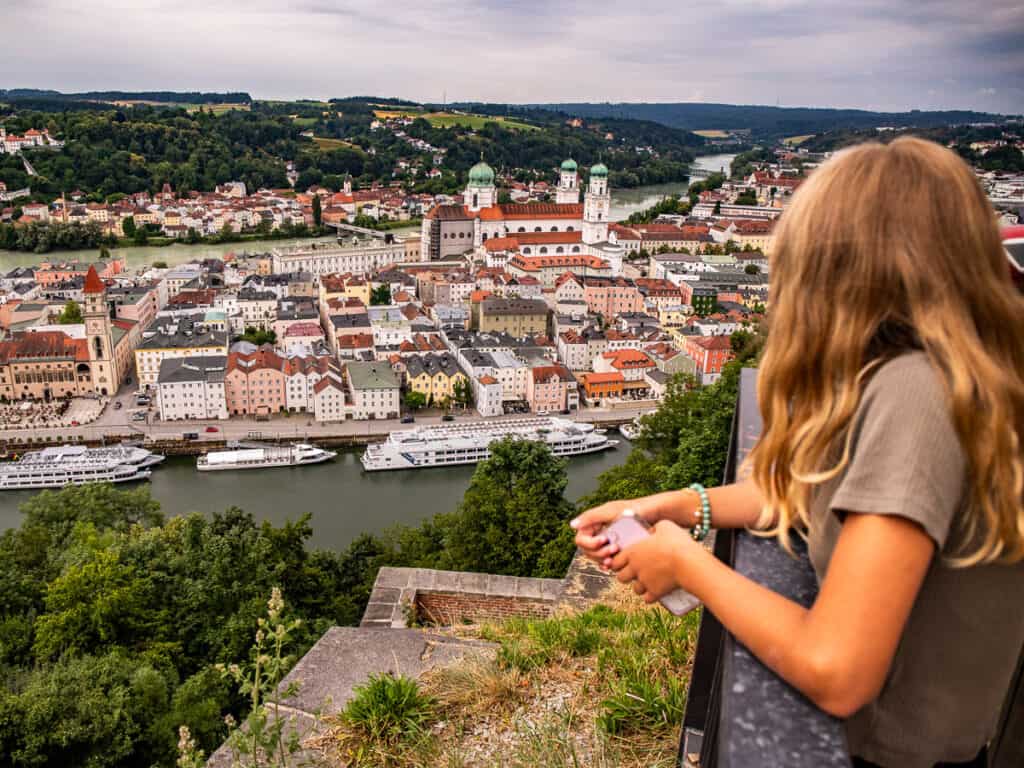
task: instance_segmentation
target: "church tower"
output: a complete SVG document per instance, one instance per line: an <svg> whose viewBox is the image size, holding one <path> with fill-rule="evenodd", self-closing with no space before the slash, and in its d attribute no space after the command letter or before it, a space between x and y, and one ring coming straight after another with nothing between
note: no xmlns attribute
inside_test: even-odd
<svg viewBox="0 0 1024 768"><path fill-rule="evenodd" d="M115 394L118 386L115 370L113 342L110 317L106 299L105 285L98 275L94 266L90 266L85 281L83 290L84 302L83 313L94 391L102 395Z"/></svg>
<svg viewBox="0 0 1024 768"><path fill-rule="evenodd" d="M561 163L559 184L556 191L556 203L561 204L579 204L579 197L578 168L577 163L570 158Z"/></svg>
<svg viewBox="0 0 1024 768"><path fill-rule="evenodd" d="M610 213L610 194L608 190L608 169L604 164L598 163L590 168L588 189L584 198L584 205L582 238L585 243L590 244L607 241L608 237L608 221Z"/></svg>
<svg viewBox="0 0 1024 768"><path fill-rule="evenodd" d="M497 202L495 183L495 175L493 169L482 160L470 169L468 177L468 185L464 193L464 206L472 212L476 212L484 208L493 207Z"/></svg>

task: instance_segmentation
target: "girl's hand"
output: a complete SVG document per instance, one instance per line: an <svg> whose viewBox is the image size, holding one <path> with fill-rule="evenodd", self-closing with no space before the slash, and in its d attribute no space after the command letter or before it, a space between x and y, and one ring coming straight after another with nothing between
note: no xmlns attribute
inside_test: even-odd
<svg viewBox="0 0 1024 768"><path fill-rule="evenodd" d="M609 543L603 529L622 514L625 509L632 509L638 517L651 525L662 518L665 505L665 493L631 500L617 500L589 509L570 522L570 526L577 531L575 542L587 557L607 567L610 563L610 558L618 552L617 546Z"/></svg>
<svg viewBox="0 0 1024 768"><path fill-rule="evenodd" d="M695 549L703 553L703 549L699 543L695 542L689 533L672 522L662 520L655 525L650 536L628 547L611 559L610 567L617 572L616 578L623 583L633 582L633 590L649 604L680 587L686 588L684 583L687 561L695 555Z"/></svg>

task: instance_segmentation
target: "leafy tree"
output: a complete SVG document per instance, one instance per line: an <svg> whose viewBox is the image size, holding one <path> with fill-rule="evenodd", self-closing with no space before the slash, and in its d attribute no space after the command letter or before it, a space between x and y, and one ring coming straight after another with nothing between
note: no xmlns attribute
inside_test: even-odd
<svg viewBox="0 0 1024 768"><path fill-rule="evenodd" d="M490 459L478 464L460 507L447 527L447 554L453 569L514 575L562 576L572 554L572 547L565 548L565 533L575 508L563 496L567 484L566 459L553 456L547 445L537 442L507 439L490 444Z"/></svg>
<svg viewBox="0 0 1024 768"><path fill-rule="evenodd" d="M405 394L404 399L405 404L408 409L414 411L422 410L421 409L427 406L427 398L422 392L411 390Z"/></svg>
<svg viewBox="0 0 1024 768"><path fill-rule="evenodd" d="M744 273L751 275L755 275L760 274L761 270L760 266L756 264L747 264L744 268Z"/></svg>
<svg viewBox="0 0 1024 768"><path fill-rule="evenodd" d="M717 216L721 215L721 209L722 205L719 199L715 204L713 211L713 215Z"/></svg>
<svg viewBox="0 0 1024 768"><path fill-rule="evenodd" d="M247 326L243 334L235 339L237 340L250 342L258 346L265 344L270 344L272 345L276 343L276 333L272 330L259 329L253 326Z"/></svg>
<svg viewBox="0 0 1024 768"><path fill-rule="evenodd" d="M128 216L122 220L122 229L126 237L133 238L136 231L135 221L133 216Z"/></svg>
<svg viewBox="0 0 1024 768"><path fill-rule="evenodd" d="M464 408L469 407L472 403L472 389L467 380L459 377L453 386L453 399L456 404Z"/></svg>
<svg viewBox="0 0 1024 768"><path fill-rule="evenodd" d="M159 269L164 269L168 268L168 262L161 260L156 260L152 262L152 267Z"/></svg>
<svg viewBox="0 0 1024 768"><path fill-rule="evenodd" d="M753 191L747 190L736 197L735 204L740 205L747 205L752 206L757 205L757 198Z"/></svg>
<svg viewBox="0 0 1024 768"><path fill-rule="evenodd" d="M84 321L80 306L74 300L69 300L65 305L63 310L58 317L58 324L80 324Z"/></svg>
<svg viewBox="0 0 1024 768"><path fill-rule="evenodd" d="M100 248L99 258L103 260L110 259L111 254L107 247L104 246Z"/></svg>
<svg viewBox="0 0 1024 768"><path fill-rule="evenodd" d="M372 289L371 294L371 305L389 305L392 301L390 286L386 284L382 284Z"/></svg>
<svg viewBox="0 0 1024 768"><path fill-rule="evenodd" d="M312 214L314 226L318 228L322 226L322 210L320 196L314 194L312 202Z"/></svg>

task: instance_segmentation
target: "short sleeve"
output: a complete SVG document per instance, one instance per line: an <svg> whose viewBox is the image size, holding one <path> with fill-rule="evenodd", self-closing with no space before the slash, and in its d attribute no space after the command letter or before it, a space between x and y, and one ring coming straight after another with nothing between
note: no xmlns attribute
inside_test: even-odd
<svg viewBox="0 0 1024 768"><path fill-rule="evenodd" d="M918 523L942 551L955 517L962 504L966 483L966 459L949 413L941 380L924 354L916 351L883 364L868 384L854 418L850 460L845 473L829 503L830 510L837 513L849 512L900 516Z"/></svg>

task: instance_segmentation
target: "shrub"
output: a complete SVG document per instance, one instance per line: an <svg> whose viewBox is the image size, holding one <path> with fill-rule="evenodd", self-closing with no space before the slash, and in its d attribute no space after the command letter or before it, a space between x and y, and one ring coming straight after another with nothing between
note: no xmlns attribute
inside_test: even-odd
<svg viewBox="0 0 1024 768"><path fill-rule="evenodd" d="M434 701L420 691L418 683L414 679L401 675L380 674L371 676L366 684L355 688L355 694L341 714L341 722L371 741L381 744L395 744L407 738L420 736L434 715Z"/></svg>

